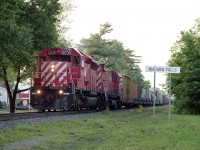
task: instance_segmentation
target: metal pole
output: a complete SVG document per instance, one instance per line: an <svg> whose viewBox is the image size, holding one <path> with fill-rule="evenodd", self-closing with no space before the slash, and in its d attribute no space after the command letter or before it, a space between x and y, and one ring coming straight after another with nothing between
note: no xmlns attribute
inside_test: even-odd
<svg viewBox="0 0 200 150"><path fill-rule="evenodd" d="M156 80L155 82L156 72L154 70L154 91L153 104L153 118L155 118L155 98L156 100L155 96L156 98L155 91L155 84Z"/></svg>
<svg viewBox="0 0 200 150"><path fill-rule="evenodd" d="M32 79L30 79L30 86L29 93L28 106L29 110L31 110L30 102L31 96L31 91L32 83Z"/></svg>
<svg viewBox="0 0 200 150"><path fill-rule="evenodd" d="M170 113L171 109L170 111L171 107L171 74L170 72L169 85L169 104L168 117L168 125L170 125Z"/></svg>

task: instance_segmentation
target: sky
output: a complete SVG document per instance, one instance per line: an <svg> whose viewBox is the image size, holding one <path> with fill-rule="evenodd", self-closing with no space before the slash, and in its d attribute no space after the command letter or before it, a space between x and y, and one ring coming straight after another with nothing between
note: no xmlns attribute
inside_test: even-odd
<svg viewBox="0 0 200 150"><path fill-rule="evenodd" d="M152 87L154 82L154 77L153 73L149 72L145 72L145 66L165 66L170 57L170 49L176 41L180 36L180 32L185 30L186 31L192 27L195 23L195 20L200 17L200 0L72 0L72 2L76 7L71 15L72 23L70 24L71 30L70 28L68 35L72 38L74 43L78 44L82 38L89 38L91 33L98 33L100 25L106 22L111 22L113 30L107 38L112 39L116 39L122 42L125 48L133 49L136 55L141 56L141 62L140 67L145 78L145 80L150 80ZM165 75L162 73L156 73L156 86L160 88L160 84L164 84L166 79Z"/></svg>

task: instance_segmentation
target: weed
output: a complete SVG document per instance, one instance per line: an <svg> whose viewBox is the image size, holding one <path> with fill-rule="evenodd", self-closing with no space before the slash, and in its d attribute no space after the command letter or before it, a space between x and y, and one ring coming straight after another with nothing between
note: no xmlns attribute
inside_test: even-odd
<svg viewBox="0 0 200 150"><path fill-rule="evenodd" d="M110 111L108 107L108 105L105 109L106 110L101 111L103 112L101 113L105 115L110 113Z"/></svg>
<svg viewBox="0 0 200 150"><path fill-rule="evenodd" d="M144 105L139 105L138 112L143 112L143 108L144 110L143 106Z"/></svg>

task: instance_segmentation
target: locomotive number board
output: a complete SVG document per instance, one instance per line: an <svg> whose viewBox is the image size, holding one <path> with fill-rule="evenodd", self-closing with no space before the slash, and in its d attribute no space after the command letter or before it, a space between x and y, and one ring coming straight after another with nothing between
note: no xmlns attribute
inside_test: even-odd
<svg viewBox="0 0 200 150"><path fill-rule="evenodd" d="M47 51L48 55L71 55L71 50L69 49L61 49L63 50L59 49L48 49L48 53Z"/></svg>

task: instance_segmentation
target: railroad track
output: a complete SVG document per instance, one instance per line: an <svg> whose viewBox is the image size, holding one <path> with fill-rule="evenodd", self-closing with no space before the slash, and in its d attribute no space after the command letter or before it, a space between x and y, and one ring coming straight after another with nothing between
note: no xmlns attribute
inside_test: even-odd
<svg viewBox="0 0 200 150"><path fill-rule="evenodd" d="M86 110L76 111L61 111L53 112L55 111L49 112L33 112L17 113L12 114L8 113L4 114L0 114L0 121L5 121L25 119L39 118L45 117L60 116L67 115L80 114L89 113L98 112L101 110L90 110L84 109ZM126 110L128 108L122 108L121 110ZM157 113L162 110L158 110L157 108L156 113ZM132 109L134 108L130 108L128 109ZM120 111L120 110L116 110L116 111ZM137 107L136 109L138 109Z"/></svg>
<svg viewBox="0 0 200 150"><path fill-rule="evenodd" d="M6 121L15 120L26 119L30 119L39 117L41 117L39 118L44 117L59 116L66 115L78 114L87 113L97 112L99 110L84 110L80 111L66 111L50 112L33 112L19 113L9 114L11 113L4 114L0 114L0 121Z"/></svg>

